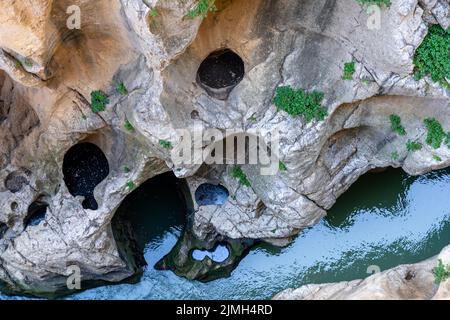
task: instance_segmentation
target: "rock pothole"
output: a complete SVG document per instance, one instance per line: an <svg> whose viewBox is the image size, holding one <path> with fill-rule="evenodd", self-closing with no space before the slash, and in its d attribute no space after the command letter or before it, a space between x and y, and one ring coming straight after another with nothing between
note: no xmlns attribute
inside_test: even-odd
<svg viewBox="0 0 450 320"><path fill-rule="evenodd" d="M242 80L245 74L245 66L241 57L230 49L221 49L211 53L201 64L197 73L197 83L211 96L220 100L226 100L231 92Z"/></svg>
<svg viewBox="0 0 450 320"><path fill-rule="evenodd" d="M196 189L195 196L196 203L200 206L217 205L221 205L225 204L229 196L229 192L224 186L206 183L201 185Z"/></svg>
<svg viewBox="0 0 450 320"><path fill-rule="evenodd" d="M72 147L64 156L63 168L64 180L71 195L76 196L81 196L86 197L82 203L84 209L98 210L98 204L94 196L94 189L99 184L109 175L109 163L104 153L97 145L90 143L81 143Z"/></svg>
<svg viewBox="0 0 450 320"><path fill-rule="evenodd" d="M22 173L23 172L16 172L18 171L10 173L6 178L5 181L5 186L10 192L15 193L20 192L24 186L28 184L28 180L27 179Z"/></svg>

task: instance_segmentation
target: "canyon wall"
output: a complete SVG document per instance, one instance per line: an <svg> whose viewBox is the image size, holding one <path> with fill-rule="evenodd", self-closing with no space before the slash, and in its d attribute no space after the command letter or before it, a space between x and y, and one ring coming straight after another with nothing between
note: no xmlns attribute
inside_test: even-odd
<svg viewBox="0 0 450 320"><path fill-rule="evenodd" d="M28 2L4 1L0 2L0 134L0 226L3 231L0 243L0 278L5 291L38 295L65 292L69 266L79 265L84 281L94 283L117 282L132 276L137 270L121 256L111 228L111 221L117 208L132 188L157 175L171 170L180 178L186 178L193 195L199 184L208 182L225 186L231 195L224 205L199 206L195 203L188 228L192 236L212 247L217 240L261 240L276 244L285 244L303 229L315 225L341 196L363 173L376 168L399 167L415 175L450 166L450 149L445 146L435 149L425 143L427 131L423 123L425 118L434 118L450 131L449 91L427 77L420 80L414 78L414 53L426 36L430 25L439 24L446 30L450 24L449 1L393 0L391 6L380 10L380 28L367 28L371 15L355 0L256 0L216 0L217 10L204 17L187 17L197 1L140 0L33 0ZM181 140L178 129L235 131L234 135L257 129L267 144L276 130L280 132L279 158L287 169L275 175L262 176L259 165L243 165L242 170L250 184L245 186L233 176L233 165L175 164L168 144L176 149ZM65 153L74 145L83 142L97 144L109 160L110 174L95 189L94 194L98 210L83 209L83 197L73 197L64 182L62 169ZM210 96L197 82L197 71L201 63L210 53L226 47L240 56L246 68L242 80L224 100ZM324 121L307 122L277 110L273 102L276 88L284 85L323 92L328 115ZM104 92L109 101L104 111L93 113L90 94L98 90ZM29 224L31 205L37 202L46 206L45 218L37 225ZM399 115L408 134L402 137L391 130L390 114ZM344 62L355 62L354 80L342 80ZM73 17L72 5L80 9L80 28L68 28L67 20ZM410 153L405 146L408 140L423 141L423 149ZM214 143L203 141L203 149ZM117 89L123 83L126 92Z"/></svg>

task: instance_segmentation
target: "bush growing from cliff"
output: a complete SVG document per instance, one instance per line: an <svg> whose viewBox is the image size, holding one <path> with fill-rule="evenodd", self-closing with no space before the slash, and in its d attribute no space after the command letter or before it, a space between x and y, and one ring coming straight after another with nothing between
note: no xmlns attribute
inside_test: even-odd
<svg viewBox="0 0 450 320"><path fill-rule="evenodd" d="M279 171L287 171L287 167L286 167L285 163L284 163L281 161L279 161Z"/></svg>
<svg viewBox="0 0 450 320"><path fill-rule="evenodd" d="M450 28L446 30L438 25L431 26L427 35L422 43L416 51L414 59L415 71L415 76L418 81L425 76L430 76L433 81L438 83L449 90L450 86L448 80L450 77Z"/></svg>
<svg viewBox="0 0 450 320"><path fill-rule="evenodd" d="M105 110L106 106L109 102L109 98L102 91L96 90L98 91L93 91L91 94L91 108L94 113L96 113L101 112Z"/></svg>
<svg viewBox="0 0 450 320"><path fill-rule="evenodd" d="M168 149L172 149L173 147L171 142L166 140L159 140L159 143L163 148Z"/></svg>
<svg viewBox="0 0 450 320"><path fill-rule="evenodd" d="M426 143L435 149L436 149L440 148L446 137L446 134L443 129L442 126L436 119L432 118L428 118L424 120L424 123L427 128L428 132L427 134Z"/></svg>
<svg viewBox="0 0 450 320"><path fill-rule="evenodd" d="M409 140L406 145L407 146L407 150L411 152L415 152L421 150L423 146L420 142L414 141Z"/></svg>
<svg viewBox="0 0 450 320"><path fill-rule="evenodd" d="M358 2L364 5L371 5L375 4L376 5L389 7L391 4L391 0L358 0Z"/></svg>
<svg viewBox="0 0 450 320"><path fill-rule="evenodd" d="M433 273L435 277L435 282L436 284L440 284L441 282L445 281L450 278L450 265L445 266L442 261L443 260L439 259L438 264L433 270Z"/></svg>
<svg viewBox="0 0 450 320"><path fill-rule="evenodd" d="M233 168L232 173L232 177L236 178L239 182L240 184L245 186L247 187L251 187L251 184L247 177L243 171L239 166L237 166Z"/></svg>
<svg viewBox="0 0 450 320"><path fill-rule="evenodd" d="M128 181L126 187L127 185L127 187L130 191L135 189L136 188L136 184L132 181Z"/></svg>
<svg viewBox="0 0 450 320"><path fill-rule="evenodd" d="M308 92L302 89L294 89L289 86L281 86L276 89L276 95L274 101L278 111L282 110L293 116L302 116L306 121L308 123L314 120L323 121L328 114L327 109L321 105L324 95L323 93L318 91Z"/></svg>
<svg viewBox="0 0 450 320"><path fill-rule="evenodd" d="M125 119L124 123L124 127L126 130L131 132L134 131L134 127L133 126L129 121L128 119Z"/></svg>
<svg viewBox="0 0 450 320"><path fill-rule="evenodd" d="M406 131L402 124L401 123L401 117L395 114L391 114L390 117L391 126L392 130L401 136L405 136L406 135Z"/></svg>
<svg viewBox="0 0 450 320"><path fill-rule="evenodd" d="M353 80L353 76L356 71L355 64L355 62L353 61L344 64L344 68L343 73L344 73L342 77L343 80Z"/></svg>
<svg viewBox="0 0 450 320"><path fill-rule="evenodd" d="M199 0L194 8L195 9L190 10L187 15L190 18L195 18L200 16L204 18L208 15L209 12L213 12L217 11L217 8L215 4L215 0Z"/></svg>
<svg viewBox="0 0 450 320"><path fill-rule="evenodd" d="M120 83L116 83L116 90L119 94L123 95L127 95L128 93L128 91L124 83L122 82L118 82Z"/></svg>
<svg viewBox="0 0 450 320"><path fill-rule="evenodd" d="M391 153L391 159L394 161L398 161L400 156L398 152L396 151L395 151Z"/></svg>

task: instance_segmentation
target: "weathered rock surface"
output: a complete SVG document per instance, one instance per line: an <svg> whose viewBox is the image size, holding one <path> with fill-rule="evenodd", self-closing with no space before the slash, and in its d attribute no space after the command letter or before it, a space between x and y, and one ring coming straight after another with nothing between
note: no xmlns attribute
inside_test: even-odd
<svg viewBox="0 0 450 320"><path fill-rule="evenodd" d="M413 175L450 166L450 150L444 146L436 151L425 145L420 152L408 153L404 146L408 139L424 139L423 118L437 118L446 130L450 130L449 93L428 79L414 81L412 57L425 36L430 23L449 24L448 1L398 0L381 12L381 30L370 30L367 26L368 14L356 1L314 0L254 0L217 0L218 12L192 19L185 17L196 1L146 0L63 0L59 1L35 0L29 2L7 1L0 2L0 86L0 225L8 227L0 241L0 279L10 291L43 294L64 290L71 265L80 265L84 281L119 281L133 275L134 269L120 258L110 225L116 209L130 191L126 184L131 180L137 185L163 172L172 170L193 185L198 178L223 184L232 196L224 206L208 206L195 211L192 217L192 233L201 240L223 238L263 239L278 244L285 243L304 228L314 225L359 176L371 169L390 166L401 167ZM174 166L170 151L159 144L161 140L170 141L176 148L180 137L176 129L234 129L238 135L249 129L259 129L267 143L273 130L280 129L280 155L288 170L275 176L262 176L258 166L242 166L252 187L241 186L231 175L232 165ZM94 191L100 208L96 211L82 209L82 198L73 198L64 184L61 169L64 155L70 147L79 142L93 142L102 149L109 161L110 174ZM203 59L215 50L226 47L239 54L245 64L246 72L244 78L225 101L212 98L196 83L197 69ZM307 124L302 120L277 111L272 102L275 90L280 85L323 91L329 116L324 122ZM26 226L28 207L37 199L44 199L48 204L45 220L37 226ZM92 113L89 96L93 90L103 90L111 101L104 112ZM389 120L391 112L401 116L409 136L400 138L391 131ZM67 7L77 5L81 13L81 29L67 29ZM357 68L353 82L342 80L342 64L355 60ZM122 81L129 93L123 96L114 88ZM125 118L134 126L132 133L124 128ZM400 154L396 161L390 156L395 150ZM433 155L438 155L443 161L434 162ZM126 164L132 172L122 171ZM17 179L6 183L8 176Z"/></svg>
<svg viewBox="0 0 450 320"><path fill-rule="evenodd" d="M450 279L437 284L432 270L437 266L439 259L447 266L450 262L450 247L446 247L438 256L417 264L407 265L402 265L392 269L371 276L363 280L358 280L333 284L309 285L304 286L297 289L288 289L278 294L273 298L276 300L381 300L407 300L418 299L422 300L437 299L450 299Z"/></svg>

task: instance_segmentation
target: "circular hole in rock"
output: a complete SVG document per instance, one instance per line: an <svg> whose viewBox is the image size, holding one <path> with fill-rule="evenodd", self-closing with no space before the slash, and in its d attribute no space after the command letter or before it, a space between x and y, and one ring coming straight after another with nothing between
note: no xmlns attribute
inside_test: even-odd
<svg viewBox="0 0 450 320"><path fill-rule="evenodd" d="M41 196L28 207L27 215L24 221L25 226L36 226L42 222L45 218L46 212L47 214L48 203L43 200L44 198L45 197Z"/></svg>
<svg viewBox="0 0 450 320"><path fill-rule="evenodd" d="M16 202L12 202L11 205L11 210L13 211L17 210L18 206L18 203Z"/></svg>
<svg viewBox="0 0 450 320"><path fill-rule="evenodd" d="M197 189L195 193L195 197L196 201L199 206L216 205L223 205L227 200L229 196L229 192L226 188L221 185L217 185L207 183L200 185Z"/></svg>
<svg viewBox="0 0 450 320"><path fill-rule="evenodd" d="M81 143L74 146L68 151L64 157L63 168L64 180L69 191L74 196L84 196L85 198L82 204L84 209L98 210L98 205L94 197L94 189L99 184L109 175L109 166L107 158L101 149L93 143Z"/></svg>
<svg viewBox="0 0 450 320"><path fill-rule="evenodd" d="M229 49L223 49L212 52L201 64L197 73L197 82L210 96L222 100L226 100L234 87L242 81L245 73L245 66L243 60L235 53Z"/></svg>
<svg viewBox="0 0 450 320"><path fill-rule="evenodd" d="M200 249L193 250L192 254L192 258L197 261L202 261L207 257L208 257L213 261L217 263L222 263L226 261L230 255L230 254L229 250L227 246L223 244L219 244L212 250L198 250Z"/></svg>
<svg viewBox="0 0 450 320"><path fill-rule="evenodd" d="M19 172L12 172L6 177L5 182L5 186L10 192L15 193L21 191L24 186L28 183L28 180Z"/></svg>

